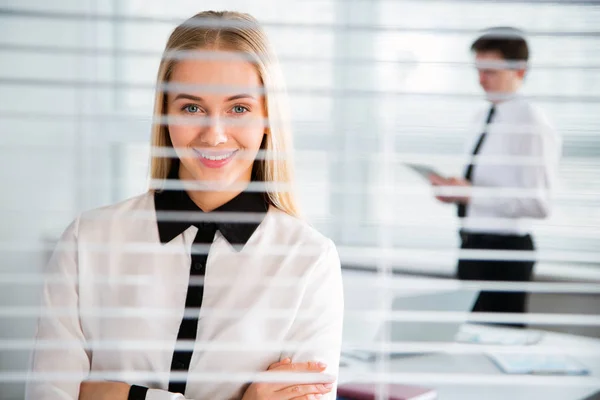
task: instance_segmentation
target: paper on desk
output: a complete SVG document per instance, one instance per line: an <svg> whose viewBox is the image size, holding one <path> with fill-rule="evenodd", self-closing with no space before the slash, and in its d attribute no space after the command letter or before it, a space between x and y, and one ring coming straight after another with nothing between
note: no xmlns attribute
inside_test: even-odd
<svg viewBox="0 0 600 400"><path fill-rule="evenodd" d="M543 336L543 333L538 331L517 329L469 326L471 325L464 325L457 334L455 340L461 343L493 345L531 345L539 342Z"/></svg>
<svg viewBox="0 0 600 400"><path fill-rule="evenodd" d="M488 354L488 357L504 372L508 374L565 375L589 375L589 369L578 361L569 356L557 354Z"/></svg>

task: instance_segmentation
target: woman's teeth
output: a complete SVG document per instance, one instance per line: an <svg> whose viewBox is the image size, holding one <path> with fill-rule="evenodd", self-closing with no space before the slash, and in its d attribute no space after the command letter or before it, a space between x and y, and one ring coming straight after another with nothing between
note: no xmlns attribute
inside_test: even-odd
<svg viewBox="0 0 600 400"><path fill-rule="evenodd" d="M226 159L230 157L234 153L232 152L228 153L219 155L212 155L205 153L200 152L201 157L202 157L208 160L217 161Z"/></svg>

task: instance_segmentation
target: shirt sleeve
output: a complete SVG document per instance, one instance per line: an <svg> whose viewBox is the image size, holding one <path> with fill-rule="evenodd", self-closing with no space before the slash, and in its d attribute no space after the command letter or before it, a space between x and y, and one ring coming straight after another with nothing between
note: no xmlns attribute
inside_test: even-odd
<svg viewBox="0 0 600 400"><path fill-rule="evenodd" d="M296 343L297 347L286 353L282 354L282 358L290 357L293 362L305 362L309 361L322 362L328 364L325 373L338 377L342 337L343 312L344 308L341 267L338 253L331 239L328 244L307 282L305 293L298 311L301 316L310 315L310 318L299 318L294 321L286 338L286 343ZM323 399L335 400L337 383L333 388Z"/></svg>
<svg viewBox="0 0 600 400"><path fill-rule="evenodd" d="M78 286L77 239L78 221L76 220L64 232L45 270L45 282L43 286L40 314L38 320L29 379L26 384L26 400L77 400L79 395L79 386L88 374L90 369L90 352L86 350L85 339L80 323L78 308L79 299Z"/></svg>
<svg viewBox="0 0 600 400"><path fill-rule="evenodd" d="M475 209L482 210L499 217L514 218L546 218L551 214L552 195L555 189L558 164L560 157L560 140L555 130L547 124L538 122L528 126L527 131L522 133L507 134L511 143L507 146L510 150L508 155L514 162L509 166L498 170L497 178L488 180L488 185L482 186L475 185L469 207ZM499 188L514 192L514 196L502 194Z"/></svg>
<svg viewBox="0 0 600 400"><path fill-rule="evenodd" d="M80 384L86 379L90 371L91 353L86 345L86 338L83 332L79 315L79 294L78 275L79 271L77 246L78 242L78 219L66 229L54 251L45 271L46 278L43 288L42 299L36 333L29 378L26 384L26 400L78 400ZM159 389L148 389L144 400L185 400L182 395Z"/></svg>

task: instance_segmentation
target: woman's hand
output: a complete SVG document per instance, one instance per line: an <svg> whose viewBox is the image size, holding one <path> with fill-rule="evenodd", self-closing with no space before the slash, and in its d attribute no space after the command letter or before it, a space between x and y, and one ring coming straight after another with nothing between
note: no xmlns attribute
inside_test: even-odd
<svg viewBox="0 0 600 400"><path fill-rule="evenodd" d="M127 400L130 387L128 384L120 382L113 382L101 381L97 382L91 381L83 381L80 386L79 400Z"/></svg>
<svg viewBox="0 0 600 400"><path fill-rule="evenodd" d="M325 375L323 375L323 379L318 382L312 383L298 383L294 384L288 383L277 383L259 382L253 383L248 387L241 400L289 400L294 399L301 400L318 399L324 394L329 393L333 387L333 380ZM287 358L269 366L268 371L279 372L310 373L319 373L324 371L326 367L325 364L313 362L299 363L291 363L291 359Z"/></svg>

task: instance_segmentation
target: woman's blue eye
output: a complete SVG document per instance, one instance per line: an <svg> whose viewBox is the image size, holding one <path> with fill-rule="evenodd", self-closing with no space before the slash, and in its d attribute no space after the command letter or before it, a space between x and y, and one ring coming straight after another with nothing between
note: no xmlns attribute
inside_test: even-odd
<svg viewBox="0 0 600 400"><path fill-rule="evenodd" d="M200 111L199 107L195 105L186 105L183 109L188 112L191 113L198 113L196 112Z"/></svg>
<svg viewBox="0 0 600 400"><path fill-rule="evenodd" d="M233 111L235 112L233 113L238 113L240 114L245 112L249 110L246 107L237 105L239 106L234 106Z"/></svg>

